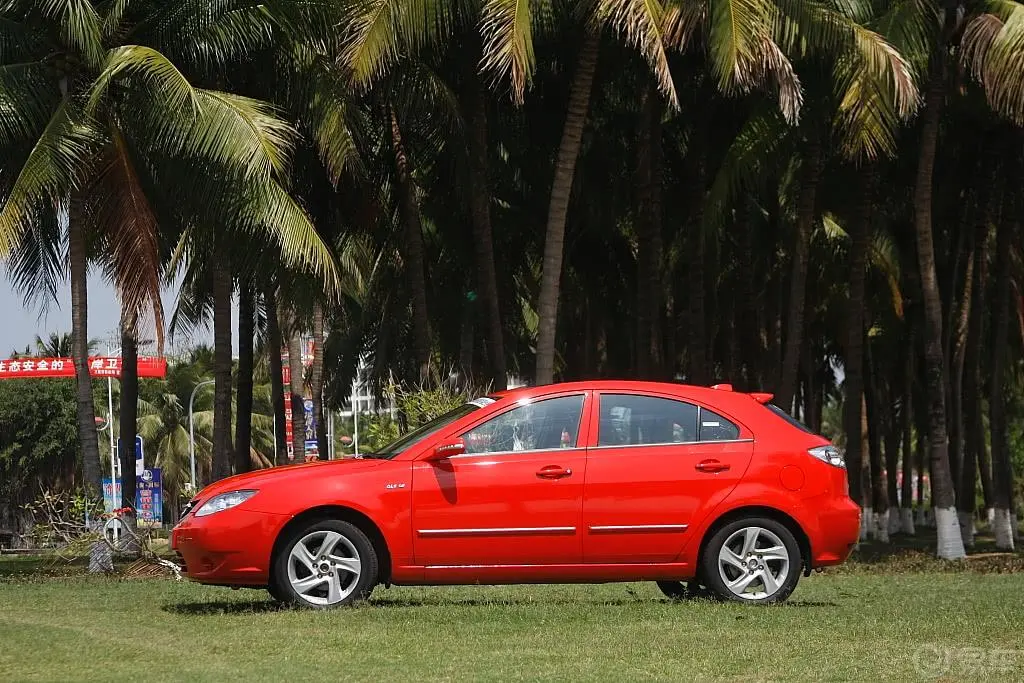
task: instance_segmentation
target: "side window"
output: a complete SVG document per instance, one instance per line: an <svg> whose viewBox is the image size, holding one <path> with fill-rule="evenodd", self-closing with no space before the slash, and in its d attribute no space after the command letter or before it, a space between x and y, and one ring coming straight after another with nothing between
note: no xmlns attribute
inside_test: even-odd
<svg viewBox="0 0 1024 683"><path fill-rule="evenodd" d="M698 435L697 426L698 410L696 406L680 401L649 396L618 394L603 394L600 398L600 419L598 441L599 446L646 445L696 442Z"/></svg>
<svg viewBox="0 0 1024 683"><path fill-rule="evenodd" d="M700 441L724 441L735 440L739 438L739 428L735 424L723 417L705 408L701 408L699 413L700 425L700 433L699 437Z"/></svg>
<svg viewBox="0 0 1024 683"><path fill-rule="evenodd" d="M519 406L501 414L461 435L466 445L466 453L489 453L554 449L575 447L581 419L584 395L576 395L536 401Z"/></svg>

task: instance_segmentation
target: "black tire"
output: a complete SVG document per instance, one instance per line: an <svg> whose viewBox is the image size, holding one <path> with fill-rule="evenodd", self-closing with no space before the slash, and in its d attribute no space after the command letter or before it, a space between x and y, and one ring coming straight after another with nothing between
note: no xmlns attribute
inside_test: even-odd
<svg viewBox="0 0 1024 683"><path fill-rule="evenodd" d="M656 584L663 594L671 600L676 601L680 601L700 598L709 596L708 592L695 580L689 582L675 581L657 581Z"/></svg>
<svg viewBox="0 0 1024 683"><path fill-rule="evenodd" d="M379 568L377 552L367 535L355 525L341 520L319 520L294 529L273 560L268 590L273 598L283 603L313 608L332 608L350 605L367 599L377 583ZM325 573L324 577L338 576L339 594L345 595L340 600L329 602L328 584L333 579L327 579L304 595L297 592L290 578L289 565L292 552L300 542L308 543L324 538L331 532L340 535L335 544L344 547L344 558L359 560L359 573L354 579L351 573L339 570ZM298 579L314 577L305 564L296 563L292 570Z"/></svg>
<svg viewBox="0 0 1024 683"><path fill-rule="evenodd" d="M707 587L720 599L751 604L769 604L781 602L787 599L798 583L803 566L800 547L791 531L784 525L770 518L750 517L734 520L715 532L706 545L700 560L701 571ZM744 572L730 564L724 569L719 569L719 557L723 547L729 541L731 551L739 546L740 552L734 554L748 566L746 570L753 577L748 587L761 590L751 590L742 597L729 588L722 576L724 571L730 579L740 578ZM786 574L782 581L778 581L784 561L776 559L761 560L755 550L779 547L775 540L781 541L787 556ZM760 529L769 533L757 532L754 537L755 545L749 559L743 553L742 543L747 537L746 529ZM762 579L765 570L771 572L770 581ZM771 584L776 585L771 591Z"/></svg>

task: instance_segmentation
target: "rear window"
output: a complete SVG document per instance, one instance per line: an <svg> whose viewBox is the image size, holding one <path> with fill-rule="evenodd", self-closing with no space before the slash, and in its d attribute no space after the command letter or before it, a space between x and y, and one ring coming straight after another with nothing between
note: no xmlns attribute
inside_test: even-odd
<svg viewBox="0 0 1024 683"><path fill-rule="evenodd" d="M814 434L808 427L785 411L774 404L768 403L766 406L769 410L784 420L792 426L808 434Z"/></svg>

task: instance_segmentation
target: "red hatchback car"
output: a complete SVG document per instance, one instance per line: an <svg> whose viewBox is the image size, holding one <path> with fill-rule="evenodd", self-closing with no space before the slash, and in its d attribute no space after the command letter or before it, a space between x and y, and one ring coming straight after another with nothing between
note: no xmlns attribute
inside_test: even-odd
<svg viewBox="0 0 1024 683"><path fill-rule="evenodd" d="M599 381L516 389L471 401L403 437L382 450L356 458L264 470L217 481L195 496L171 538L189 578L205 584L267 588L276 600L318 607L336 606L367 598L377 583L403 585L654 581L672 598L698 585L725 599L755 603L781 602L795 589L800 573L845 561L858 538L860 509L849 497L844 462L838 450L769 403L770 395L734 392L727 384L709 388L658 383Z"/></svg>

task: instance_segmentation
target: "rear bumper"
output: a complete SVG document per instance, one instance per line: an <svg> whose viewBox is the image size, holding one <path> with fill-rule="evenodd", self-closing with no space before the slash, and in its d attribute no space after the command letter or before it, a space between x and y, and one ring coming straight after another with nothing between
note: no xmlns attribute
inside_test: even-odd
<svg viewBox="0 0 1024 683"><path fill-rule="evenodd" d="M171 546L184 564L183 573L190 579L201 583L246 586L262 586L267 584L271 551L277 535L287 520L288 516L242 510L232 509L204 517L187 516L171 533Z"/></svg>
<svg viewBox="0 0 1024 683"><path fill-rule="evenodd" d="M816 511L818 519L818 533L811 540L812 551L811 564L812 568L831 566L840 564L848 558L859 539L861 510L852 499L844 496L833 503L827 508Z"/></svg>

